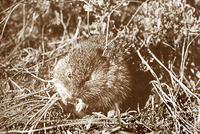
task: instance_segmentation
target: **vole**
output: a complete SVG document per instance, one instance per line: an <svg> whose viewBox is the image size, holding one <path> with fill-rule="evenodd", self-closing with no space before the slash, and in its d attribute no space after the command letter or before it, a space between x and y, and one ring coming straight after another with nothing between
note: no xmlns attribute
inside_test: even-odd
<svg viewBox="0 0 200 134"><path fill-rule="evenodd" d="M128 65L123 52L121 51L120 47L117 47L117 44L110 41L109 39L106 44L106 38L103 36L92 36L86 39L79 39L73 47L63 58L59 60L54 69L54 83L56 90L62 98L62 102L66 105L71 104L75 106L76 111L84 111L88 112L97 111L107 111L115 108L116 103L120 108L125 102L126 104L127 99L133 98L133 84L136 83L135 79Z"/></svg>

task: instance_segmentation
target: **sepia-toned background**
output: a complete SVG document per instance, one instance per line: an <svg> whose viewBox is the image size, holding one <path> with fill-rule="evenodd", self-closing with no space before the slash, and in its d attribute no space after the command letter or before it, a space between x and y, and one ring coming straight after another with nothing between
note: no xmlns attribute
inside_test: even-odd
<svg viewBox="0 0 200 134"><path fill-rule="evenodd" d="M200 90L200 0L146 0L107 0L9 0L1 0L0 3L0 133L200 133L200 100L199 96ZM59 60L66 56L74 46L79 39L93 37L103 35L103 39L107 43L110 39L114 41L115 47L119 50L123 52L125 56L124 60L128 61L131 67L132 76L134 77L134 93L129 95L124 104L118 109L118 113L101 111L96 112L95 110L89 114L73 111L71 107L63 104L52 81L53 77L53 71Z"/></svg>

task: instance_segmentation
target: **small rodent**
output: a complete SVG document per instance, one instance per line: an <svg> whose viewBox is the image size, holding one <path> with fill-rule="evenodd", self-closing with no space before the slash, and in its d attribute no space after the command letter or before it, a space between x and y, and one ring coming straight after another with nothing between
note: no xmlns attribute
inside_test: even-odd
<svg viewBox="0 0 200 134"><path fill-rule="evenodd" d="M76 111L106 111L114 109L116 103L121 108L123 104L129 98L132 93L134 81L133 75L126 62L124 58L124 54L120 50L115 43L111 43L106 45L106 38L103 36L92 36L86 39L81 39L77 41L77 42L64 58L60 59L56 65L54 69L54 84L58 93L61 97L62 101L65 105L72 104L75 106Z"/></svg>

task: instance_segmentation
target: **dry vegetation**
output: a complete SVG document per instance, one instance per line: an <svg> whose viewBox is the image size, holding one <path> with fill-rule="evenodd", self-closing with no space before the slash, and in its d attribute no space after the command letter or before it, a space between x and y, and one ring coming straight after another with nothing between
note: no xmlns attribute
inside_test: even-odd
<svg viewBox="0 0 200 134"><path fill-rule="evenodd" d="M0 3L0 133L30 133L34 132L41 133L118 133L126 132L135 133L200 133L200 43L200 32L199 1L190 5L186 4L185 0L152 0L146 1L138 0L109 0L106 2L103 0L45 0L1 0ZM114 115L110 114L106 116L100 113L95 113L82 119L74 119L73 114L65 113L58 101L59 99L51 82L52 76L52 70L58 59L68 52L71 46L71 42L82 36L89 36L94 34L103 34L107 37L114 37L114 41L124 44L123 49L128 53L130 58L134 58L134 62L139 65L139 70L150 72L154 79L150 82L152 86L152 92L144 108L139 108L134 111L128 111L121 114L123 122L119 123L118 118Z"/></svg>

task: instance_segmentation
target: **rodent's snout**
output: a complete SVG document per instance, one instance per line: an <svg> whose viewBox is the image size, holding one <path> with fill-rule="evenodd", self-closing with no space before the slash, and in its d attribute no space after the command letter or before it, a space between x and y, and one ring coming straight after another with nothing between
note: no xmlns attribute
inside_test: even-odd
<svg viewBox="0 0 200 134"><path fill-rule="evenodd" d="M72 90L68 90L70 89L66 87L64 83L63 85L63 82L57 79L54 79L54 84L58 93L61 98L62 102L66 105L65 106L69 107L67 106L74 107L75 109L75 111L79 112L88 107L85 106L87 106L83 101L77 94L72 94L74 93L70 92Z"/></svg>

